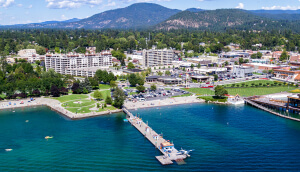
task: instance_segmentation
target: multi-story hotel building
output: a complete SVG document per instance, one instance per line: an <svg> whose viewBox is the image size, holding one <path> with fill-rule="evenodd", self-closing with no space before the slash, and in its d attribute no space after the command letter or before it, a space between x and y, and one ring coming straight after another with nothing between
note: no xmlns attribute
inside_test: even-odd
<svg viewBox="0 0 300 172"><path fill-rule="evenodd" d="M172 62L175 56L175 55L172 49L152 49L148 50L143 50L143 65L144 67L161 66L172 65Z"/></svg>
<svg viewBox="0 0 300 172"><path fill-rule="evenodd" d="M81 54L70 54L66 55L60 54L47 54L45 60L45 62L46 70L53 69L57 72L63 74L72 74L66 71L70 71L70 69L75 69L93 67L99 67L112 66L112 57L111 53L107 51L97 54L85 54L87 55Z"/></svg>

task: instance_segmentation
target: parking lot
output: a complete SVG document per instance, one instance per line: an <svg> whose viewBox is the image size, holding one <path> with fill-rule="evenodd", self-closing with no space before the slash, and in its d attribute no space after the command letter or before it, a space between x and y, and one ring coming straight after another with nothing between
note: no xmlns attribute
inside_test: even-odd
<svg viewBox="0 0 300 172"><path fill-rule="evenodd" d="M175 96L179 96L184 94L188 94L189 92L183 90L177 89L175 89L167 90L163 88L160 88L155 91L153 91L149 89L147 89L145 93L138 93L137 90L133 89L124 89L124 92L127 97L127 100L134 101L146 101L159 100L163 98L167 98ZM135 93L132 95L130 95L130 93Z"/></svg>

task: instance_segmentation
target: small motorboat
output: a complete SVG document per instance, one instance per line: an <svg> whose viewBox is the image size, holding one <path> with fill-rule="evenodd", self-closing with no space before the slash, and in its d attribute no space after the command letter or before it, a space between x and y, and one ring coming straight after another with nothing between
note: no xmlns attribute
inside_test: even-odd
<svg viewBox="0 0 300 172"><path fill-rule="evenodd" d="M28 120L25 121L26 123L30 121Z"/></svg>
<svg viewBox="0 0 300 172"><path fill-rule="evenodd" d="M46 136L45 139L52 139L54 137L52 136Z"/></svg>
<svg viewBox="0 0 300 172"><path fill-rule="evenodd" d="M128 119L124 119L124 122L128 122Z"/></svg>
<svg viewBox="0 0 300 172"><path fill-rule="evenodd" d="M14 150L12 149L6 149L4 150L8 152Z"/></svg>

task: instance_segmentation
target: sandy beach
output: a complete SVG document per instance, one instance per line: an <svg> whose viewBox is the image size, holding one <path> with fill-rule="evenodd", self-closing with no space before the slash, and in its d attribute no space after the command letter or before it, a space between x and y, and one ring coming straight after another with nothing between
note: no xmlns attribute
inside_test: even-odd
<svg viewBox="0 0 300 172"><path fill-rule="evenodd" d="M197 103L201 103L205 102L205 101L201 99L197 99L197 96L192 96L188 97L182 97L168 98L164 98L157 100L141 102L135 102L135 103L131 101L126 101L124 105L127 109L132 109L147 108L163 106L177 105L182 104Z"/></svg>
<svg viewBox="0 0 300 172"><path fill-rule="evenodd" d="M59 113L71 119L79 119L92 117L104 115L114 113L122 112L124 110L120 109L111 111L95 112L88 113L82 114L76 114L69 111L62 107L62 103L57 100L49 98L45 98L41 97L39 98L35 98L34 102L29 100L31 99L12 100L2 101L0 103L0 110L9 109L13 109L29 107L40 106L46 106L50 108L50 109ZM128 109L132 109L147 108L163 106L176 105L182 104L197 103L202 103L205 101L200 99L199 98L198 100L196 96L193 96L189 97L183 97L169 98L165 98L157 100L141 102L136 102L136 103L129 101L125 101L125 102L124 106ZM23 102L22 104L20 103Z"/></svg>

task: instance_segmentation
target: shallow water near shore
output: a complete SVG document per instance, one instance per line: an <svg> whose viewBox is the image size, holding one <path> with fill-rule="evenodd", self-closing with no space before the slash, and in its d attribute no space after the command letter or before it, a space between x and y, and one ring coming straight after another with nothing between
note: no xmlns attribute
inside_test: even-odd
<svg viewBox="0 0 300 172"><path fill-rule="evenodd" d="M186 159L187 164L179 166L177 164L166 166L161 166L154 156L160 155L159 151L134 128L128 123L123 122L125 115L121 113L80 120L72 121L44 107L29 108L10 110L0 111L0 171L15 171L19 170L26 171L249 171L281 171L288 170L297 172L300 168L300 123L281 118L250 106L230 106L207 104L191 104L189 105L167 106L163 107L132 110L133 114L139 114L144 121L148 121L149 125L157 132L162 133L166 139L174 142L176 148L195 149L191 154L190 158ZM53 136L53 139L46 140L44 136ZM14 150L8 152L4 151L9 148Z"/></svg>

